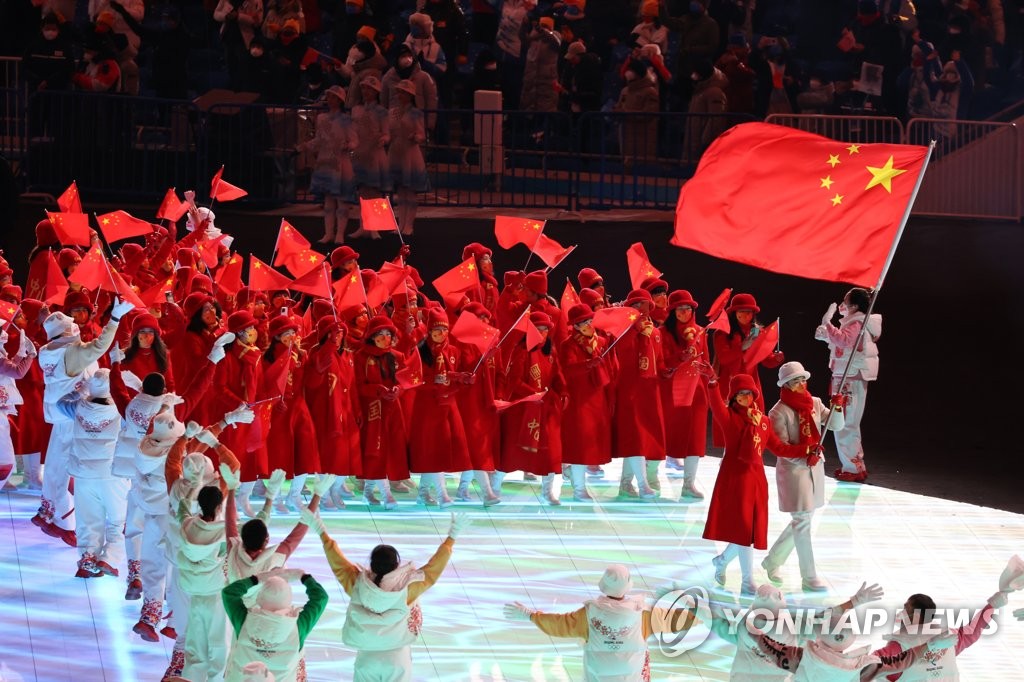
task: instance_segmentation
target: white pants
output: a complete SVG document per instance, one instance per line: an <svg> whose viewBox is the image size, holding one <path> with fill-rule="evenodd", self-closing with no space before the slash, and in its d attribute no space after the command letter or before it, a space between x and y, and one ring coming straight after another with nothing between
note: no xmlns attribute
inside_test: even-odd
<svg viewBox="0 0 1024 682"><path fill-rule="evenodd" d="M813 511L791 512L791 522L785 528L770 549L768 555L765 560L765 564L776 567L783 565L794 549L797 551L801 575L804 580L809 580L817 577L811 541L811 534Z"/></svg>
<svg viewBox="0 0 1024 682"><path fill-rule="evenodd" d="M72 445L72 432L75 424L70 421L62 421L52 425L51 435L49 440L44 470L42 497L53 504L53 514L52 523L63 530L75 530L75 518L72 497L68 490L70 479L68 471L68 462Z"/></svg>
<svg viewBox="0 0 1024 682"><path fill-rule="evenodd" d="M190 604L185 639L185 663L181 677L194 682L223 681L228 650L227 641L227 619L220 593L208 595L192 595L188 597Z"/></svg>
<svg viewBox="0 0 1024 682"><path fill-rule="evenodd" d="M868 382L858 378L848 377L843 392L848 398L848 402L843 411L845 422L844 429L834 432L838 456L841 462L843 471L855 473L865 470L861 431L861 423L864 413L868 386ZM832 377L832 391L834 395L838 392L841 375Z"/></svg>
<svg viewBox="0 0 1024 682"><path fill-rule="evenodd" d="M125 545L128 560L142 560L142 543L145 514L138 506L135 500L135 496L131 490L131 479L124 479L129 485L129 491L127 496L124 529Z"/></svg>
<svg viewBox="0 0 1024 682"><path fill-rule="evenodd" d="M177 631L177 637L174 648L183 650L185 646L186 629L190 615L191 595L183 591L180 586L179 571L177 564L171 563L166 600L168 609L172 614L167 623Z"/></svg>
<svg viewBox="0 0 1024 682"><path fill-rule="evenodd" d="M141 562L140 575L143 585L145 599L165 600L165 585L168 561L166 552L168 527L168 514L145 514L143 522Z"/></svg>
<svg viewBox="0 0 1024 682"><path fill-rule="evenodd" d="M125 478L115 477L95 479L78 477L75 481L74 499L77 516L77 547L80 553L91 552L98 561L104 561L114 567L124 563L125 556L123 528L125 523L126 499L129 484Z"/></svg>
<svg viewBox="0 0 1024 682"><path fill-rule="evenodd" d="M6 414L0 413L0 489L5 484L10 476L14 473L16 462L10 428L10 422Z"/></svg>
<svg viewBox="0 0 1024 682"><path fill-rule="evenodd" d="M355 661L353 682L412 682L412 671L411 647L407 646L399 649L383 651L358 651Z"/></svg>

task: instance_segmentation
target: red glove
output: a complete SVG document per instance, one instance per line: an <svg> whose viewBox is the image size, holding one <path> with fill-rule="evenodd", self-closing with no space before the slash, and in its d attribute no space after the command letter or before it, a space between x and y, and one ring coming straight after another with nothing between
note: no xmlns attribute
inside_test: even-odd
<svg viewBox="0 0 1024 682"><path fill-rule="evenodd" d="M845 394L840 393L832 396L831 401L831 405L837 409L841 410L849 404L849 396Z"/></svg>
<svg viewBox="0 0 1024 682"><path fill-rule="evenodd" d="M595 356L586 360L585 365L586 369L591 369L598 366L603 361L603 357L599 356Z"/></svg>
<svg viewBox="0 0 1024 682"><path fill-rule="evenodd" d="M399 248L398 256L404 260L408 258L411 252L411 250L408 244L404 244Z"/></svg>
<svg viewBox="0 0 1024 682"><path fill-rule="evenodd" d="M809 466L813 467L819 462L824 454L824 447L820 444L816 444L808 447L808 453L807 462Z"/></svg>

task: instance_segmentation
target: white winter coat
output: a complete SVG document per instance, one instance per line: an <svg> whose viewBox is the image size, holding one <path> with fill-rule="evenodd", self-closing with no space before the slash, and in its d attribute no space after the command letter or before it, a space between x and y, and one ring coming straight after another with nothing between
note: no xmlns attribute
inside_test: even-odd
<svg viewBox="0 0 1024 682"><path fill-rule="evenodd" d="M845 371L853 347L865 318L864 313L857 312L841 318L839 328L830 323L819 325L815 333L815 339L827 342L830 350L830 369L834 376L841 376ZM855 355L849 378L873 381L878 378L879 358L877 341L882 331L882 315L873 313L867 324L867 330L862 338L861 347Z"/></svg>
<svg viewBox="0 0 1024 682"><path fill-rule="evenodd" d="M584 647L584 669L586 682L634 682L638 680L649 680L649 669L647 665L648 650L643 632L644 602L642 598L632 597L616 600L603 595L596 599L585 602L588 626L588 637Z"/></svg>
<svg viewBox="0 0 1024 682"><path fill-rule="evenodd" d="M824 505L824 457L814 467L810 467L805 459L778 457L776 465L776 476L779 510L787 513L811 511ZM785 444L796 444L800 442L799 418L795 410L779 401L770 409L769 414L774 432ZM813 397L812 414L820 432L828 421L828 428L834 431L840 430L846 425L841 411L833 412L825 407L821 399Z"/></svg>

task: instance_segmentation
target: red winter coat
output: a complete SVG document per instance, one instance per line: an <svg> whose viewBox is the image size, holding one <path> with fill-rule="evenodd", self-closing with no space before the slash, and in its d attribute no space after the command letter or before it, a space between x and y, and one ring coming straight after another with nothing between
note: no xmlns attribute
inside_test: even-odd
<svg viewBox="0 0 1024 682"><path fill-rule="evenodd" d="M188 331L182 335L180 342L173 350L175 361L173 367L174 385L186 387L190 385L197 372L203 367L213 346L215 335L207 330L199 333ZM207 425L216 421L209 419L208 405L210 398L209 396L194 410L193 419L201 425Z"/></svg>
<svg viewBox="0 0 1024 682"><path fill-rule="evenodd" d="M165 377L165 387L168 392L175 392L175 384L170 352L168 352L166 371L162 371L157 365L155 355L152 349L139 348L132 358L123 360L120 364L121 373L129 371L143 381L148 374L159 372ZM129 396L134 397L138 391L129 388Z"/></svg>
<svg viewBox="0 0 1024 682"><path fill-rule="evenodd" d="M500 451L500 418L495 408L497 363L496 356L492 355L484 361L476 371L474 383L462 387L456 394L456 401L465 431L467 442L471 444L469 452L473 470L492 471L496 469ZM461 346L461 355L465 372L472 371L479 361L481 355L475 346Z"/></svg>
<svg viewBox="0 0 1024 682"><path fill-rule="evenodd" d="M547 395L540 401L523 403L510 408L502 414L502 446L499 470L505 472L520 470L539 475L561 472L561 407L566 388L554 351L547 355L541 350L542 346L528 352L522 343L516 345L513 351L503 393L510 402L547 389Z"/></svg>
<svg viewBox="0 0 1024 682"><path fill-rule="evenodd" d="M654 329L649 337L639 333L639 319L637 325L626 332L615 348L618 362L618 378L615 394L612 457L642 456L649 460L665 460L665 432L659 384L659 375L664 366L660 330Z"/></svg>
<svg viewBox="0 0 1024 682"><path fill-rule="evenodd" d="M715 422L723 431L725 438L725 451L710 503L703 537L707 539L754 547L761 550L767 549L768 505L768 483L764 472L763 453L766 448L779 457L806 458L807 445L788 445L781 442L775 434L768 415L757 410L758 422L755 426L741 408L728 408L716 383L709 392L710 408Z"/></svg>
<svg viewBox="0 0 1024 682"><path fill-rule="evenodd" d="M273 362L264 364L259 399L272 398L281 394L283 385L284 400L272 400L270 425L266 437L267 460L270 470L283 469L289 479L298 474L318 473L322 471L316 434L312 419L303 394L303 377L305 370L305 354L292 351L279 344L273 348Z"/></svg>
<svg viewBox="0 0 1024 682"><path fill-rule="evenodd" d="M396 387L395 372L402 367L399 359L390 350L381 355L380 350L364 343L354 357L356 386L359 395L363 421L360 433L363 456L363 477L368 480L406 480L409 476L408 448L406 425L401 403L398 399L390 400L384 398L385 389ZM384 354L394 358L395 367L394 371L381 361Z"/></svg>
<svg viewBox="0 0 1024 682"><path fill-rule="evenodd" d="M455 395L462 385L455 383L449 375L461 371L459 350L455 345L447 342L438 347L428 341L427 346L434 358L433 363L423 359L423 383L414 391L415 399L409 431L410 449L410 470L420 473L459 472L472 469L467 440L461 417L458 410ZM436 383L439 378L445 383Z"/></svg>
<svg viewBox="0 0 1024 682"><path fill-rule="evenodd" d="M747 340L750 330L739 329L740 333L732 336L719 332L714 333L713 343L715 354L715 365L718 375L718 382L727 387L733 374L745 373L751 375L758 389L757 404L761 411L765 411L764 393L761 389L761 384L757 369L750 370L746 367L745 354L750 344ZM770 355L759 365L769 369L777 368L784 360L774 356ZM717 424L713 436L713 446L718 447L724 446L724 440Z"/></svg>
<svg viewBox="0 0 1024 682"><path fill-rule="evenodd" d="M610 368L613 356L609 354L594 367L587 367L588 362L601 356L608 345L607 339L595 335L592 342L578 334L574 334L560 345L559 358L566 381L569 399L562 415L562 459L565 464L597 465L608 463L611 458L611 376Z"/></svg>
<svg viewBox="0 0 1024 682"><path fill-rule="evenodd" d="M23 379L16 380L15 384L23 399L23 404L18 407L18 413L12 420L11 438L15 454L22 455L40 453L44 462L52 425L43 420L43 400L44 380L43 373L38 361L33 361ZM9 339L5 348L9 358L14 358L20 348L21 329L12 324L8 328Z"/></svg>
<svg viewBox="0 0 1024 682"><path fill-rule="evenodd" d="M226 355L216 366L214 387L206 401L210 423L222 419L225 414L237 408L243 403L251 404L256 401L262 373L262 364L259 350L236 341L225 347ZM266 438L265 429L262 421L269 413L269 409L256 409L257 419L251 424L237 424L224 430L219 438L239 459L241 466L241 480L249 482L269 476L271 470L268 464L266 448L262 447Z"/></svg>
<svg viewBox="0 0 1024 682"><path fill-rule="evenodd" d="M662 378L660 384L666 434L666 454L671 457L705 456L707 444L708 402L706 389L700 375L692 365L699 358L703 363L708 361L707 339L700 326L693 322L679 329L681 341L677 341L670 332L662 328L662 340L666 367L670 370L677 368L669 378Z"/></svg>
<svg viewBox="0 0 1024 682"><path fill-rule="evenodd" d="M305 379L305 399L315 427L323 473L362 477L362 458L358 426L359 402L354 390L355 375L352 354L347 351L338 351L332 342L317 346L310 352Z"/></svg>

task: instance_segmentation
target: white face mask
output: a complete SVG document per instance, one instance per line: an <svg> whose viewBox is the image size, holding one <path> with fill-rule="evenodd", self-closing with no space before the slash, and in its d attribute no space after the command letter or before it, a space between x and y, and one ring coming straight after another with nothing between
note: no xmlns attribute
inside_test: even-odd
<svg viewBox="0 0 1024 682"><path fill-rule="evenodd" d="M49 41L55 40L59 35L58 31L50 30L44 30L42 33L45 39Z"/></svg>
<svg viewBox="0 0 1024 682"><path fill-rule="evenodd" d="M844 316L848 314L850 311L848 304L843 303L838 306L838 310L840 314Z"/></svg>

